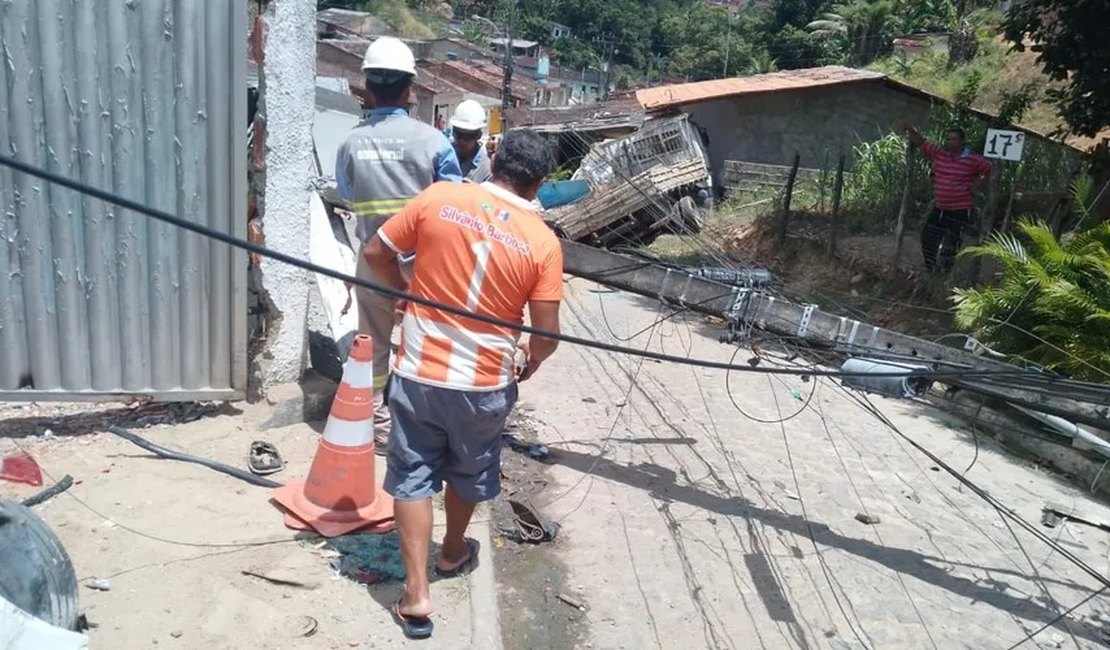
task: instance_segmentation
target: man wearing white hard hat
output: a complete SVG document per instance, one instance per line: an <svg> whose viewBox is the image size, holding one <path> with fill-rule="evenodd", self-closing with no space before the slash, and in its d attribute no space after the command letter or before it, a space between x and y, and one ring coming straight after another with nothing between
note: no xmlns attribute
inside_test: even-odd
<svg viewBox="0 0 1110 650"><path fill-rule="evenodd" d="M490 160L481 146L481 139L487 124L486 112L478 102L473 100L465 100L456 107L450 122L453 145L459 161L463 176L466 180L477 183L487 182L492 178Z"/></svg>
<svg viewBox="0 0 1110 650"><path fill-rule="evenodd" d="M336 178L339 193L353 208L358 218L355 232L363 245L370 241L380 225L402 209L408 201L437 181L462 182L462 176L454 149L443 133L409 116L407 110L411 97L411 85L417 74L414 55L408 46L396 38L380 37L367 48L362 65L371 112L368 117L350 133L337 155ZM391 340L395 322L395 300L368 290L356 289L360 333L370 334L373 341L374 428L376 451L384 456L392 421L384 395L390 370ZM374 282L379 281L359 254L356 277Z"/></svg>

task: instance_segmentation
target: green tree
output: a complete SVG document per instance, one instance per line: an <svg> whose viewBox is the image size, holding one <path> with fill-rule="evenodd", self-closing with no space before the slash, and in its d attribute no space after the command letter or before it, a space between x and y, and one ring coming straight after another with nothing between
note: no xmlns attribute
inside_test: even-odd
<svg viewBox="0 0 1110 650"><path fill-rule="evenodd" d="M1026 219L1018 223L1018 235L997 233L984 245L964 249L960 254L988 258L1001 265L1002 275L998 284L982 289L957 289L953 297L957 326L966 331L972 331L994 348L1083 380L1106 382L1110 379L1110 222L1103 222L1058 240L1046 223ZM1092 184L1084 180L1077 192L1081 209Z"/></svg>
<svg viewBox="0 0 1110 650"><path fill-rule="evenodd" d="M852 2L836 5L833 12L824 14L820 19L810 22L806 27L814 37L826 43L832 53L844 58L846 62L856 65L865 65L891 50L896 30L895 11L897 7L895 0L855 0Z"/></svg>
<svg viewBox="0 0 1110 650"><path fill-rule="evenodd" d="M1104 0L1020 0L1014 3L1006 17L1003 26L1005 36L1019 52L1029 48L1036 53L1045 74L1055 81L1062 82L1060 87L1049 89L1048 94L1057 107L1058 114L1075 134L1093 136L1110 123L1110 48L1106 48L1106 30L1110 22L1110 4Z"/></svg>
<svg viewBox="0 0 1110 650"><path fill-rule="evenodd" d="M661 26L666 38L666 46L670 51L668 72L695 80L719 78L727 74L731 76L744 71L751 67L753 52L750 40L745 35L743 25L730 17L727 11L698 3L684 12L671 14L663 19Z"/></svg>

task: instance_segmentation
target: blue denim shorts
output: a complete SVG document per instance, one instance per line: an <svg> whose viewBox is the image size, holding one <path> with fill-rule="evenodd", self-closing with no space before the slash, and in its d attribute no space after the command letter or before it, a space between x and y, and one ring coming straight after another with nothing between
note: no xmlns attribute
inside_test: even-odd
<svg viewBox="0 0 1110 650"><path fill-rule="evenodd" d="M500 452L504 425L519 395L516 383L495 391L462 391L427 385L393 374L387 396L392 418L392 425L387 448L387 469L383 488L389 494L399 501L413 501L428 498L441 491L446 480L464 500L474 503L490 500L500 493Z"/></svg>

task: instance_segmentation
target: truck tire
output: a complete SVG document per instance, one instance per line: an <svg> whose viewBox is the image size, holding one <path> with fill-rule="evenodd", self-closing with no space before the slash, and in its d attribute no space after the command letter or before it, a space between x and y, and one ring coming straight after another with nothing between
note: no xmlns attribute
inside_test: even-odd
<svg viewBox="0 0 1110 650"><path fill-rule="evenodd" d="M704 216L692 196L683 196L672 205L672 215L668 230L675 234L696 234L700 233L704 224Z"/></svg>
<svg viewBox="0 0 1110 650"><path fill-rule="evenodd" d="M691 234L696 234L700 233L704 225L704 213L698 206L694 198L690 196L686 196L678 201L679 212L682 217L682 223L685 231Z"/></svg>
<svg viewBox="0 0 1110 650"><path fill-rule="evenodd" d="M79 618L77 582L73 565L60 541L47 525L29 509L18 503L0 500L0 573L0 595L18 608L54 626L71 631L77 631Z"/></svg>

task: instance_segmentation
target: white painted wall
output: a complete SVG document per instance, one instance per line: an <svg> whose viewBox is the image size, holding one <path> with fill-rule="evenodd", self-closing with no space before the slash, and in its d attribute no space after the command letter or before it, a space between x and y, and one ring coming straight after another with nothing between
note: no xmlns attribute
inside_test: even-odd
<svg viewBox="0 0 1110 650"><path fill-rule="evenodd" d="M267 165L263 222L267 245L275 250L304 259L308 259L310 236L309 206L313 159L312 129L315 108L315 0L276 0L270 4L261 87L264 97L267 122ZM261 266L263 285L278 313L261 362L262 384L266 388L299 380L305 367L309 295L314 282L310 273L265 258Z"/></svg>

